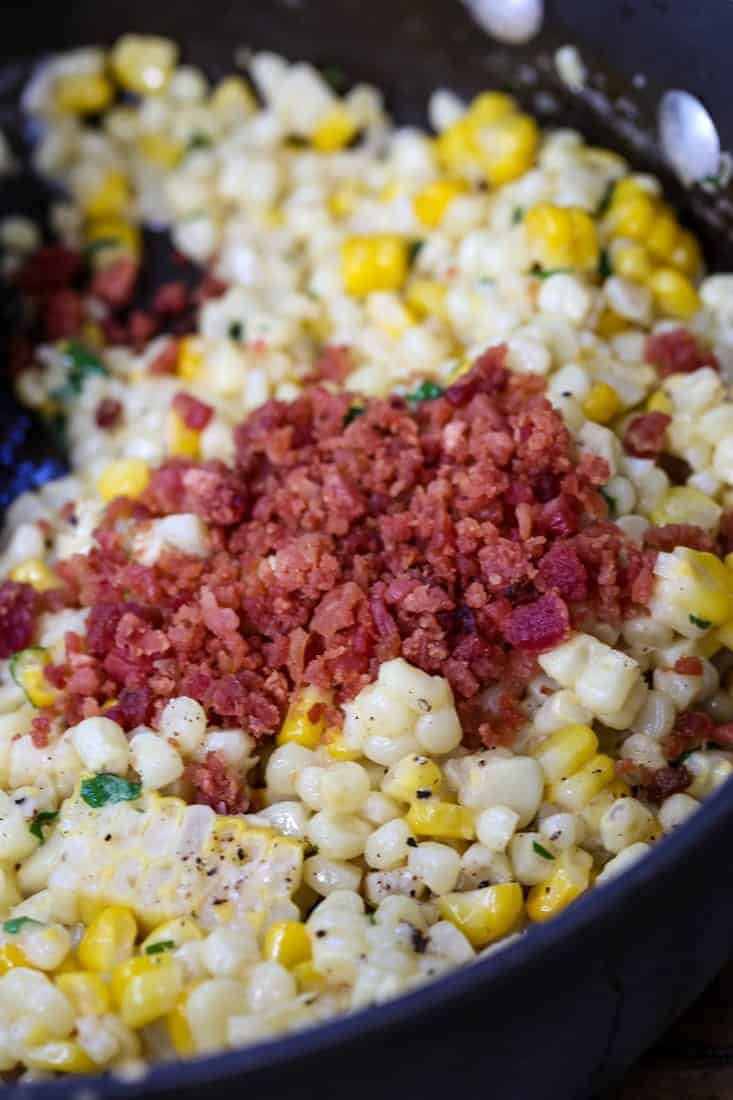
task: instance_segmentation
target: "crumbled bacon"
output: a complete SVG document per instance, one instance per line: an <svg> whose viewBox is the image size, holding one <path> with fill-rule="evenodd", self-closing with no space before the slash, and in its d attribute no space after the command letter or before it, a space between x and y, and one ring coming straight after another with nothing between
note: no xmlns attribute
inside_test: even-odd
<svg viewBox="0 0 733 1100"><path fill-rule="evenodd" d="M38 604L37 594L29 585L7 580L0 584L0 658L4 659L29 646L33 638L34 622Z"/></svg>
<svg viewBox="0 0 733 1100"><path fill-rule="evenodd" d="M645 359L656 366L662 378L677 373L690 373L707 366L719 370L718 360L712 351L701 346L693 335L686 328L680 327L669 331L654 334L648 337L645 349Z"/></svg>
<svg viewBox="0 0 733 1100"><path fill-rule="evenodd" d="M627 425L623 438L623 446L625 451L632 456L642 458L655 458L663 451L666 440L666 430L671 421L671 417L661 412L651 412L636 416Z"/></svg>
<svg viewBox="0 0 733 1100"><path fill-rule="evenodd" d="M187 427L193 430L200 431L204 429L210 421L214 410L210 405L196 398L184 390L176 394L172 402L172 407Z"/></svg>
<svg viewBox="0 0 733 1100"><path fill-rule="evenodd" d="M326 345L322 349L314 364L309 380L316 382L330 381L338 383L343 382L353 368L353 360L350 348L345 345Z"/></svg>
<svg viewBox="0 0 733 1100"><path fill-rule="evenodd" d="M669 524L659 527L650 527L644 533L644 544L658 551L672 552L677 546L681 546L700 551L715 552L715 541L711 535L703 529L695 525L689 524Z"/></svg>
<svg viewBox="0 0 733 1100"><path fill-rule="evenodd" d="M152 360L148 365L148 373L156 375L176 374L178 360L179 346L177 339L170 339L157 355Z"/></svg>
<svg viewBox="0 0 733 1100"><path fill-rule="evenodd" d="M69 287L80 273L83 265L81 256L78 252L57 243L39 248L27 259L15 278L15 282L20 289L31 294L42 294Z"/></svg>
<svg viewBox="0 0 733 1100"><path fill-rule="evenodd" d="M69 338L77 334L83 322L84 316L83 302L80 294L75 290L68 288L55 290L48 294L45 303L43 319L46 339L50 341L55 341Z"/></svg>
<svg viewBox="0 0 733 1100"><path fill-rule="evenodd" d="M653 804L660 805L671 795L685 791L690 785L693 777L683 764L676 767L666 766L652 771L645 769L639 789L642 797Z"/></svg>
<svg viewBox="0 0 733 1100"><path fill-rule="evenodd" d="M150 313L140 309L131 310L127 327L129 339L135 351L141 352L156 333L158 326L156 320Z"/></svg>
<svg viewBox="0 0 733 1100"><path fill-rule="evenodd" d="M193 802L210 806L219 814L244 813L248 807L248 798L241 779L233 770L229 769L219 753L212 751L208 751L203 762L188 764L184 774L193 787Z"/></svg>
<svg viewBox="0 0 733 1100"><path fill-rule="evenodd" d="M121 419L123 411L122 403L117 399L109 397L105 397L100 400L97 405L95 411L95 422L102 430L107 430L117 426Z"/></svg>
<svg viewBox="0 0 733 1100"><path fill-rule="evenodd" d="M139 271L139 263L131 257L120 257L96 272L91 280L90 294L116 309L128 306L132 298Z"/></svg>
<svg viewBox="0 0 733 1100"><path fill-rule="evenodd" d="M185 311L189 303L189 292L185 283L178 281L173 281L160 285L153 298L152 307L154 313L163 317L171 317L179 315Z"/></svg>
<svg viewBox="0 0 733 1100"><path fill-rule="evenodd" d="M679 657L675 662L673 670L681 675L698 676L702 676L703 672L703 666L700 658L693 655Z"/></svg>

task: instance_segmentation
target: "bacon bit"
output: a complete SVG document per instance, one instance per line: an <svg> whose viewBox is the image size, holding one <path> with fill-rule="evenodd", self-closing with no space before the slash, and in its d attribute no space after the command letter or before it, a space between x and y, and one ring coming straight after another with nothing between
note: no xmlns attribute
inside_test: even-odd
<svg viewBox="0 0 733 1100"><path fill-rule="evenodd" d="M65 288L52 291L46 299L43 320L46 338L50 341L55 341L69 338L77 334L83 322L84 316L83 302L80 294L71 288Z"/></svg>
<svg viewBox="0 0 733 1100"><path fill-rule="evenodd" d="M80 273L83 266L82 256L77 252L57 243L41 247L27 259L15 278L16 285L22 290L34 294L42 294L69 287Z"/></svg>
<svg viewBox="0 0 733 1100"><path fill-rule="evenodd" d="M570 627L568 609L563 600L556 593L548 593L531 603L517 608L511 612L509 619L504 628L504 635L509 643L519 648L536 653L542 652L557 645L569 635Z"/></svg>
<svg viewBox="0 0 733 1100"><path fill-rule="evenodd" d="M679 456L664 452L657 457L657 465L666 473L669 478L671 483L675 485L682 485L686 484L693 471L689 463L684 459Z"/></svg>
<svg viewBox="0 0 733 1100"><path fill-rule="evenodd" d="M709 740L714 739L717 731L712 719L705 712L697 711L690 711L678 715L671 733L667 735L661 740L666 756L670 759L675 759L682 753L694 745L700 745Z"/></svg>
<svg viewBox="0 0 733 1100"><path fill-rule="evenodd" d="M674 665L674 671L681 675L698 676L703 676L703 666L699 657L691 655L689 656L683 656L677 659Z"/></svg>
<svg viewBox="0 0 733 1100"><path fill-rule="evenodd" d="M719 371L718 360L712 351L701 346L696 339L687 329L682 327L669 331L648 336L645 349L645 359L657 368L662 378L677 373L691 373L703 367L710 367Z"/></svg>
<svg viewBox="0 0 733 1100"><path fill-rule="evenodd" d="M96 272L91 280L90 293L97 298L114 308L120 309L128 305L132 298L139 271L139 263L130 257L120 257Z"/></svg>
<svg viewBox="0 0 733 1100"><path fill-rule="evenodd" d="M31 722L31 741L35 748L42 749L47 747L49 742L51 727L50 719L42 715L36 715Z"/></svg>
<svg viewBox="0 0 733 1100"><path fill-rule="evenodd" d="M116 722L126 730L131 730L149 720L151 713L153 697L151 690L147 687L141 687L137 689L125 688L120 692L117 703L105 710L105 716Z"/></svg>
<svg viewBox="0 0 733 1100"><path fill-rule="evenodd" d="M586 570L575 549L572 545L557 542L540 561L536 585L543 591L550 589L555 590L564 600L577 601L585 600L587 594L587 575Z"/></svg>
<svg viewBox="0 0 733 1100"><path fill-rule="evenodd" d="M711 535L703 529L695 525L687 524L670 524L659 527L650 527L644 533L644 543L658 551L670 552L679 546L701 551L715 552L715 541Z"/></svg>
<svg viewBox="0 0 733 1100"><path fill-rule="evenodd" d="M157 331L158 326L154 317L148 312L141 310L133 310L130 315L128 325L128 333L129 339L135 351L141 352Z"/></svg>
<svg viewBox="0 0 733 1100"><path fill-rule="evenodd" d="M718 536L722 554L725 555L733 551L733 511L724 511L720 519Z"/></svg>
<svg viewBox="0 0 733 1100"><path fill-rule="evenodd" d="M716 726L714 732L712 740L719 744L728 748L733 748L733 721Z"/></svg>
<svg viewBox="0 0 733 1100"><path fill-rule="evenodd" d="M179 344L178 340L172 339L165 346L153 359L148 365L147 372L153 375L171 375L176 373L178 361L179 348Z"/></svg>
<svg viewBox="0 0 733 1100"><path fill-rule="evenodd" d="M348 345L326 345L321 349L320 353L313 366L313 370L308 380L315 382L329 381L338 383L343 381L351 372L354 365L351 350Z"/></svg>
<svg viewBox="0 0 733 1100"><path fill-rule="evenodd" d="M643 458L656 458L664 449L666 438L666 430L671 421L671 416L660 412L651 412L634 417L627 426L623 438L623 446L626 452L633 456Z"/></svg>
<svg viewBox="0 0 733 1100"><path fill-rule="evenodd" d="M224 760L218 752L208 751L203 762L189 764L184 771L184 777L192 784L194 792L193 801L197 804L208 805L220 814L245 813L249 805L249 801L241 779L228 768Z"/></svg>
<svg viewBox="0 0 733 1100"><path fill-rule="evenodd" d="M6 580L0 584L0 658L4 659L29 646L32 642L35 617L38 605L37 595L33 588L26 584Z"/></svg>
<svg viewBox="0 0 733 1100"><path fill-rule="evenodd" d="M653 804L660 805L671 795L682 792L690 786L693 777L683 764L677 767L665 766L652 772L648 769L642 769L642 777L643 781L640 785L640 792L645 799Z"/></svg>
<svg viewBox="0 0 733 1100"><path fill-rule="evenodd" d="M123 411L123 405L119 400L107 397L100 400L95 409L95 422L100 429L108 430L118 425L121 419Z"/></svg>
<svg viewBox="0 0 733 1100"><path fill-rule="evenodd" d="M228 290L228 284L224 281L210 272L206 272L193 294L193 300L198 304L221 297Z"/></svg>
<svg viewBox="0 0 733 1100"><path fill-rule="evenodd" d="M172 407L181 418L187 427L196 431L201 431L207 426L213 415L213 407L206 403L185 392L178 392L173 399Z"/></svg>
<svg viewBox="0 0 733 1100"><path fill-rule="evenodd" d="M153 297L152 308L154 313L162 317L171 317L179 315L185 311L189 303L189 290L185 283L178 281L173 281L161 285Z"/></svg>

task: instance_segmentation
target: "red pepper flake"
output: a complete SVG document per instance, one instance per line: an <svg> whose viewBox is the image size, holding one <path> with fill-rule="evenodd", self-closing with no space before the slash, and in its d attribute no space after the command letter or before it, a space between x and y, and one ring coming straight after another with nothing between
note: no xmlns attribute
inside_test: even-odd
<svg viewBox="0 0 733 1100"><path fill-rule="evenodd" d="M172 407L188 428L197 431L203 430L211 420L214 410L210 405L196 398L192 395L183 391L176 394L172 402Z"/></svg>
<svg viewBox="0 0 733 1100"><path fill-rule="evenodd" d="M699 657L692 656L683 656L677 659L674 665L674 671L681 675L698 676L703 676L703 666Z"/></svg>

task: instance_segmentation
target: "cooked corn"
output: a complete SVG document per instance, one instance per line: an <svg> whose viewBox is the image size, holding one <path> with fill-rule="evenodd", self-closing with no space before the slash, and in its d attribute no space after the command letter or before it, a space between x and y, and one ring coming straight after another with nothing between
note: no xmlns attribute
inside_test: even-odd
<svg viewBox="0 0 733 1100"><path fill-rule="evenodd" d="M150 469L147 463L140 459L119 459L109 464L102 473L97 484L98 491L102 499L107 502L120 496L137 497L144 491L150 480Z"/></svg>
<svg viewBox="0 0 733 1100"><path fill-rule="evenodd" d="M399 290L405 281L408 267L406 242L400 237L387 234L369 236L349 237L344 243L342 253L342 272L345 287L348 293L355 297L361 297L374 291L385 290Z"/></svg>
<svg viewBox="0 0 733 1100"><path fill-rule="evenodd" d="M10 579L19 583L28 584L37 592L44 592L59 587L62 583L60 579L46 563L39 559L27 559L14 567L9 574Z"/></svg>
<svg viewBox="0 0 733 1100"><path fill-rule="evenodd" d="M518 883L509 882L458 893L449 893L438 898L437 902L440 913L460 930L474 947L481 948L508 934L518 925L524 906L522 890Z"/></svg>

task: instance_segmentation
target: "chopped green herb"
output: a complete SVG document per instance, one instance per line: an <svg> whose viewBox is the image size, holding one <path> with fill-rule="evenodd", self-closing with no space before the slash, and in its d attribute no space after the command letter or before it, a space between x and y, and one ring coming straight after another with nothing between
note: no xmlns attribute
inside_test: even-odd
<svg viewBox="0 0 733 1100"><path fill-rule="evenodd" d="M42 845L45 841L45 836L43 830L44 826L47 826L54 822L58 816L58 811L54 812L48 811L40 811L34 817L29 827L31 834L37 837Z"/></svg>
<svg viewBox="0 0 733 1100"><path fill-rule="evenodd" d="M522 206L518 206L513 209L512 216L512 224L515 225L521 223L524 217L524 210Z"/></svg>
<svg viewBox="0 0 733 1100"><path fill-rule="evenodd" d="M604 248L600 250L598 265L598 273L601 279L608 279L613 273L613 271L608 250Z"/></svg>
<svg viewBox="0 0 733 1100"><path fill-rule="evenodd" d="M175 949L176 945L174 940L165 940L161 941L155 942L145 947L145 955L153 955L160 954L166 951Z"/></svg>
<svg viewBox="0 0 733 1100"><path fill-rule="evenodd" d="M212 140L209 134L202 131L198 131L191 135L186 145L187 151L192 151L198 149L203 149L210 148L212 144Z"/></svg>
<svg viewBox="0 0 733 1100"><path fill-rule="evenodd" d="M93 375L108 375L108 371L96 354L79 341L69 340L61 348L66 369L66 383L57 390L52 392L50 396L62 402L67 401L80 394L87 379Z"/></svg>
<svg viewBox="0 0 733 1100"><path fill-rule="evenodd" d="M348 84L348 80L345 71L338 66L328 65L321 69L321 75L326 82L334 91L340 94L345 91Z"/></svg>
<svg viewBox="0 0 733 1100"><path fill-rule="evenodd" d="M600 487L599 491L605 500L608 506L610 515L615 517L616 511L616 503L615 498L610 495L607 491Z"/></svg>
<svg viewBox="0 0 733 1100"><path fill-rule="evenodd" d="M406 395L406 399L411 402L417 403L425 401L434 400L440 397L445 393L445 389L433 381L425 380L410 394Z"/></svg>
<svg viewBox="0 0 733 1100"><path fill-rule="evenodd" d="M561 267L548 269L544 269L535 263L531 270L531 274L537 278L541 279L545 279L557 274L564 273L573 273L574 268L566 267Z"/></svg>
<svg viewBox="0 0 733 1100"><path fill-rule="evenodd" d="M703 177L699 182L702 184L707 184L716 187L721 187L722 183L721 174L710 174Z"/></svg>
<svg viewBox="0 0 733 1100"><path fill-rule="evenodd" d="M536 841L533 841L533 850L540 856L544 859L549 860L554 860L555 856L545 848L541 844Z"/></svg>
<svg viewBox="0 0 733 1100"><path fill-rule="evenodd" d="M681 755L671 762L672 767L679 767L695 752L699 750L696 748L692 748L687 750L680 754Z"/></svg>
<svg viewBox="0 0 733 1100"><path fill-rule="evenodd" d="M349 426L354 420L365 412L364 408L353 404L348 410L344 417L343 424L344 428Z"/></svg>
<svg viewBox="0 0 733 1100"><path fill-rule="evenodd" d="M615 180L609 180L606 185L603 194L596 210L596 216L600 218L604 216L607 213L610 206L615 184Z"/></svg>
<svg viewBox="0 0 733 1100"><path fill-rule="evenodd" d="M10 935L16 935L24 928L31 925L41 926L41 922L25 916L13 918L3 921L3 930Z"/></svg>
<svg viewBox="0 0 733 1100"><path fill-rule="evenodd" d="M229 339L240 342L244 339L246 328L244 322L236 320L229 324L227 332Z"/></svg>
<svg viewBox="0 0 733 1100"><path fill-rule="evenodd" d="M82 780L81 787L81 797L91 807L98 808L106 805L123 801L131 801L140 797L142 786L140 782L129 781L112 773L101 773L94 777Z"/></svg>
<svg viewBox="0 0 733 1100"><path fill-rule="evenodd" d="M425 242L421 239L413 239L408 242L407 247L407 255L408 265L411 266L415 263L421 249Z"/></svg>
<svg viewBox="0 0 733 1100"><path fill-rule="evenodd" d="M706 620L698 617L694 615L690 614L689 617L689 621L698 628L702 630L706 630L712 625L711 621Z"/></svg>

